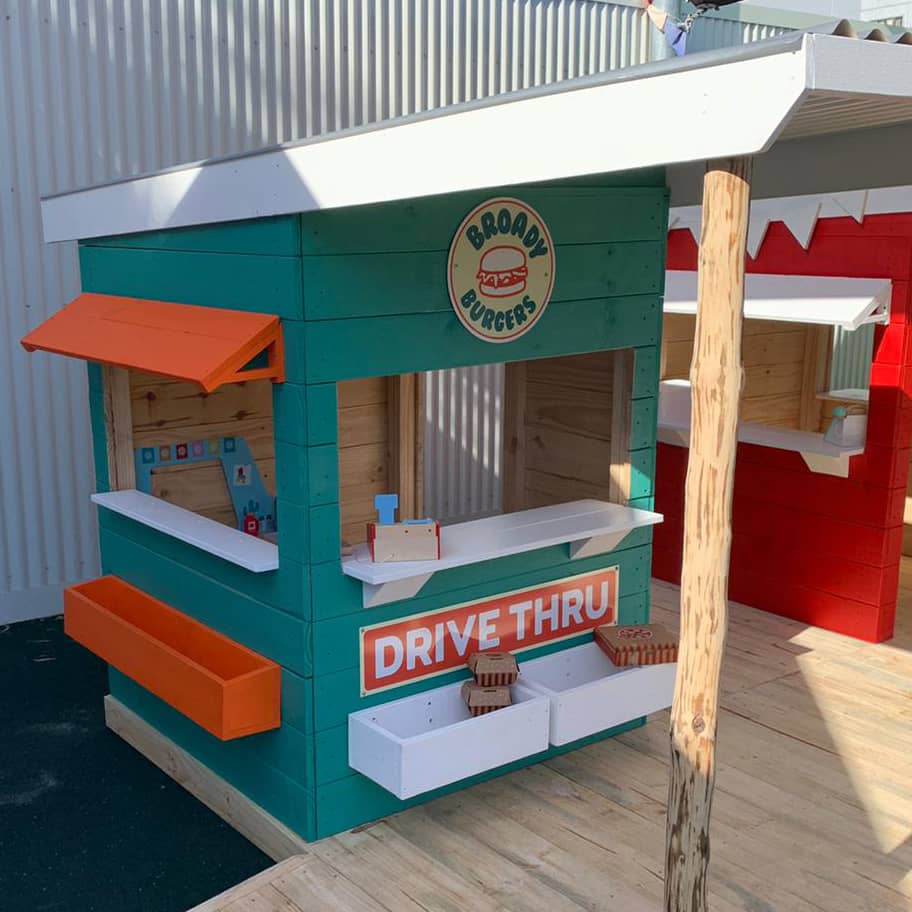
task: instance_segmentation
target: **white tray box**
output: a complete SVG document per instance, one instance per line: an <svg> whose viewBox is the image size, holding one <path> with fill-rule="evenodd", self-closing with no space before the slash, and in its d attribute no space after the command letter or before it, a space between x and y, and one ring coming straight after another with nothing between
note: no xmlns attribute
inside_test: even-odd
<svg viewBox="0 0 912 912"><path fill-rule="evenodd" d="M592 642L521 663L519 683L549 698L551 706L550 717L550 744L560 746L597 733L667 707L671 706L677 665L673 663L658 665L622 668L614 665L596 644Z"/></svg>
<svg viewBox="0 0 912 912"><path fill-rule="evenodd" d="M463 701L460 682L349 714L349 765L401 799L409 798L548 749L549 703L547 698L516 684L512 689L513 705L472 719Z"/></svg>

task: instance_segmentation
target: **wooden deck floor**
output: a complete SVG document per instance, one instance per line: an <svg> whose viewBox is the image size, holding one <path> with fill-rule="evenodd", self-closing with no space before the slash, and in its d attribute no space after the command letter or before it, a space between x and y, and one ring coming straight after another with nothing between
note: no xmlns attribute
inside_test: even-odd
<svg viewBox="0 0 912 912"><path fill-rule="evenodd" d="M712 837L711 908L717 912L885 912L912 907L912 562L907 560L896 636L891 643L871 646L734 604L723 682L724 692ZM196 912L462 912L655 911L661 909L668 713L655 716L642 729L413 809L360 831L331 838L197 908ZM654 619L676 624L677 589L654 583Z"/></svg>

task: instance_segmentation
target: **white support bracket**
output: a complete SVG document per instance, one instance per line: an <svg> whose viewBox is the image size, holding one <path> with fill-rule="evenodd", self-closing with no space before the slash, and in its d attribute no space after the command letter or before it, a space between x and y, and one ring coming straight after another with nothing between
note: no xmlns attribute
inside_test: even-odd
<svg viewBox="0 0 912 912"><path fill-rule="evenodd" d="M376 584L362 582L362 607L371 608L401 600L415 597L434 573L430 572L426 574L398 579Z"/></svg>
<svg viewBox="0 0 912 912"><path fill-rule="evenodd" d="M849 476L850 454L828 455L802 451L800 454L811 472L845 478Z"/></svg>
<svg viewBox="0 0 912 912"><path fill-rule="evenodd" d="M624 530L570 542L569 547L570 556L571 560L586 558L610 552L619 545L622 540L628 536L630 530Z"/></svg>

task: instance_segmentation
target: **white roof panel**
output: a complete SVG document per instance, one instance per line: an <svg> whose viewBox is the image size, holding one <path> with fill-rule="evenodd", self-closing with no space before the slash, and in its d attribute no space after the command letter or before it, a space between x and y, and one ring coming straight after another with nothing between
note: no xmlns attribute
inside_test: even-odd
<svg viewBox="0 0 912 912"><path fill-rule="evenodd" d="M893 166L858 142L857 136L874 129L912 129L912 47L832 36L796 33L745 47L715 51L499 96L235 157L192 165L49 198L41 205L46 241L110 235L383 202L469 190L668 165L680 167L717 158L759 154L823 137L827 166L807 150L786 151L783 162L754 175L765 195L783 195L779 187L802 164L843 189L859 176L858 160L865 163L867 180L887 179ZM668 174L674 203L682 205L698 201L699 181L687 171ZM889 137L877 136L877 150L908 148ZM908 160L903 156L894 165L908 178Z"/></svg>
<svg viewBox="0 0 912 912"><path fill-rule="evenodd" d="M747 274L745 278L744 318L831 325L853 330L866 323L887 323L892 283L888 279L814 277L785 275ZM666 274L664 313L695 314L697 307L697 272L668 270Z"/></svg>

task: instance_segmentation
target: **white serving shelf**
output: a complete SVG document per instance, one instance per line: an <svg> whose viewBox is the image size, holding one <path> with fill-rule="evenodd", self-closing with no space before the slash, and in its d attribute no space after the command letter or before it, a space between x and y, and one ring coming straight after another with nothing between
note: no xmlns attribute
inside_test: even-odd
<svg viewBox="0 0 912 912"><path fill-rule="evenodd" d="M662 522L662 514L590 499L500 515L441 527L440 560L373 563L367 545L360 545L342 559L342 572L363 582L363 607L372 607L415 596L435 572L569 542L571 558L582 558L612 551L632 530Z"/></svg>
<svg viewBox="0 0 912 912"><path fill-rule="evenodd" d="M519 685L512 687L513 705L475 718L471 716L463 701L459 682L350 714L348 718L349 748L349 765L401 799L409 798L543 751L548 748L549 702L547 698Z"/></svg>
<svg viewBox="0 0 912 912"><path fill-rule="evenodd" d="M520 684L550 699L550 744L560 746L597 733L671 706L677 663L621 668L615 666L594 641L520 664Z"/></svg>
<svg viewBox="0 0 912 912"><path fill-rule="evenodd" d="M276 570L278 566L278 548L274 543L245 533L155 497L132 489L113 492L92 494L91 499L96 504L253 572L258 573Z"/></svg>
<svg viewBox="0 0 912 912"><path fill-rule="evenodd" d="M862 454L865 447L866 416L850 416L847 420L853 434L842 447L825 441L823 434L746 422L739 422L737 438L739 442L800 453L811 471L843 477L848 477L849 457ZM688 447L690 432L690 383L685 380L661 381L657 440L675 446Z"/></svg>

